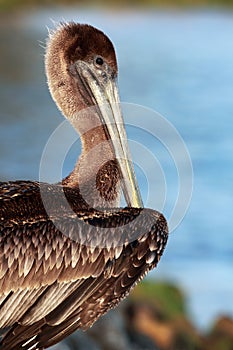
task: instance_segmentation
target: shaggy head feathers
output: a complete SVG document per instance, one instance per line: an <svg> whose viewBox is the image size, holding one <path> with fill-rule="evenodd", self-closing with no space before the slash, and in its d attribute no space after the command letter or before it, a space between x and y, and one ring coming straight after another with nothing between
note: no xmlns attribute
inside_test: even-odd
<svg viewBox="0 0 233 350"><path fill-rule="evenodd" d="M48 39L45 58L45 64L48 83L51 94L57 105L64 115L69 118L69 116L86 107L77 95L77 92L73 82L69 68L75 61L80 60L91 62L97 56L101 56L117 76L117 64L115 52L113 45L107 36L101 31L89 25L83 24L77 24L72 22L70 23L60 24L55 31L51 32Z"/></svg>

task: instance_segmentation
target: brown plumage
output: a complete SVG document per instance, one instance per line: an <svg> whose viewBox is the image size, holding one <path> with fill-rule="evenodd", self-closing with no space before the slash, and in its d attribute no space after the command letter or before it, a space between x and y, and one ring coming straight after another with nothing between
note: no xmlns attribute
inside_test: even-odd
<svg viewBox="0 0 233 350"><path fill-rule="evenodd" d="M100 105L98 98L106 99L107 106L113 106L108 88L116 94L113 83L117 75L117 66L114 48L108 38L101 32L90 26L71 23L60 26L50 39L46 54L46 69L51 93L57 104L63 113L80 133L83 147L82 154L72 173L59 184L50 184L27 181L21 181L0 183L0 350L35 349L42 350L60 341L78 328L85 329L89 327L102 315L120 302L143 276L158 263L166 244L168 233L166 221L163 215L153 210L140 208L141 204L140 198L130 162L118 160L119 152L126 146L113 139L111 128L108 124L104 125L104 116L118 116L120 110L115 108L113 112ZM114 208L119 205L120 187L122 187L128 205L126 209ZM85 109L94 106L91 112ZM113 126L114 133L119 131ZM121 142L121 132L120 128L119 138Z"/></svg>

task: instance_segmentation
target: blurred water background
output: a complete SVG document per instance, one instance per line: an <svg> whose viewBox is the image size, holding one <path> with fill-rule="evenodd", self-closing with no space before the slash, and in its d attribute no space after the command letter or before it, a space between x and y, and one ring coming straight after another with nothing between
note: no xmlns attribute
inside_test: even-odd
<svg viewBox="0 0 233 350"><path fill-rule="evenodd" d="M232 227L233 190L232 186L233 174L233 145L232 141L233 127L233 12L224 10L197 9L193 10L101 10L65 7L0 14L0 180L23 179L38 179L39 165L42 152L48 138L63 119L50 97L46 84L43 62L44 51L40 44L44 45L47 34L47 27L54 28L52 21L70 20L89 23L105 31L113 41L117 50L119 65L119 84L122 101L140 104L156 110L168 119L177 129L187 145L192 160L194 173L194 186L191 204L181 224L171 235L167 249L157 269L150 274L149 278L174 281L184 288L186 293L191 316L199 327L207 327L214 317L223 312L233 316L233 250ZM164 213L169 217L170 203L174 202L177 185L177 178L174 165L168 155L158 156L164 152L161 145L149 141L141 135L134 135L134 129L128 128L129 137L145 144L158 159L165 175L167 186L167 206ZM65 164L65 172L71 169L76 155L81 149L77 145ZM143 197L146 202L148 188L145 184L145 178L138 170L138 175ZM143 163L145 159L140 159L140 154L133 154L135 162ZM156 192L155 201L148 204L156 209ZM150 165L145 163L145 168L149 169Z"/></svg>

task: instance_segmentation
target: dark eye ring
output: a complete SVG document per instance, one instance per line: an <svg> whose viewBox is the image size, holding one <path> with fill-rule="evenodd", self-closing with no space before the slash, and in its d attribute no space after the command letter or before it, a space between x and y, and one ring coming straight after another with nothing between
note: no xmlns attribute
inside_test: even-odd
<svg viewBox="0 0 233 350"><path fill-rule="evenodd" d="M104 62L102 58L101 57L97 57L95 61L97 65L103 65Z"/></svg>

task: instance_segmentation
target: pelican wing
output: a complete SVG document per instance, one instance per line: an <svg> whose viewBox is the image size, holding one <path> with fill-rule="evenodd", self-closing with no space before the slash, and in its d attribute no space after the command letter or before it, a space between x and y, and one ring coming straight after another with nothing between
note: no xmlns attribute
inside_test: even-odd
<svg viewBox="0 0 233 350"><path fill-rule="evenodd" d="M35 187L30 183L33 188L33 197L37 196L37 200L33 205L37 206L37 213L34 218L31 210L29 217L25 216L26 209L17 208L14 216L10 209L13 201L18 200L23 196L25 204L25 193L14 195L12 188L5 186L4 195L0 192L1 202L1 216L5 219L0 221L0 327L2 331L1 350L29 349L33 346L37 349L42 349L58 342L78 328L86 329L93 324L97 318L119 303L128 293L132 286L143 277L148 270L156 266L165 246L167 239L167 226L164 217L159 213L153 210L128 208L123 209L96 211L92 209L78 209L78 203L71 204L77 209L70 215L64 211L61 216L49 217L43 209L43 204ZM27 192L27 206L31 208L30 196ZM22 219L22 210L24 215Z"/></svg>

